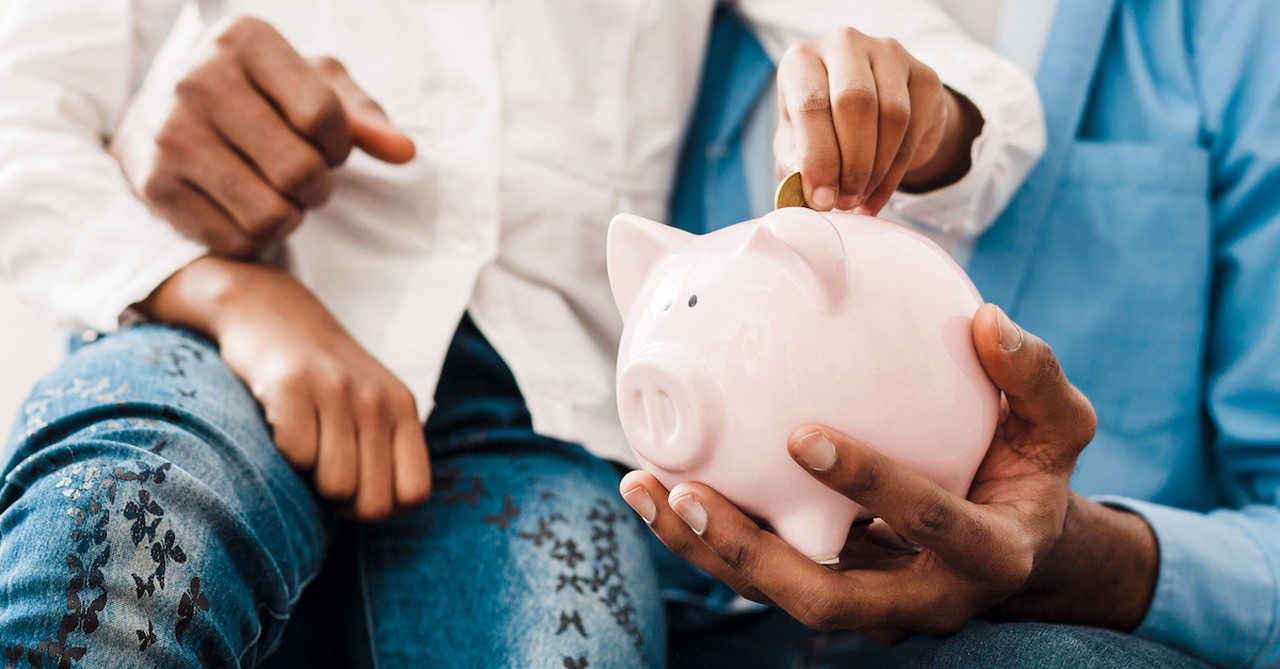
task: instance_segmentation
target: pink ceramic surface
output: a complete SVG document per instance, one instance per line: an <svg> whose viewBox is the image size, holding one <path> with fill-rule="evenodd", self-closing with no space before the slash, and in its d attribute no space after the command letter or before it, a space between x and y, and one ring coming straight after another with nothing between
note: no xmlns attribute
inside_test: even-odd
<svg viewBox="0 0 1280 669"><path fill-rule="evenodd" d="M622 427L640 464L669 488L688 479L710 485L749 514L770 524L779 536L816 561L831 562L842 548L852 522L868 512L810 477L786 452L789 432L807 421L829 424L922 473L963 497L994 433L999 395L981 367L971 340L971 318L982 301L969 279L944 251L918 234L872 217L788 207L761 218L700 236L630 215L615 216L608 234L608 267L613 293L625 321L619 354L617 386Z"/></svg>

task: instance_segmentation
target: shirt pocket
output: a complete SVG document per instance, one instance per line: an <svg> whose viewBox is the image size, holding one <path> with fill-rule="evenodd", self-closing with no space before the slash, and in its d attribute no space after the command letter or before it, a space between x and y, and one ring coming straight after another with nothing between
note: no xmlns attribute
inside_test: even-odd
<svg viewBox="0 0 1280 669"><path fill-rule="evenodd" d="M1199 415L1203 339L1207 321L1212 258L1212 222L1209 202L1210 162L1207 150L1191 145L1084 140L1070 145L1055 199L1046 214L1044 242L1035 256L1029 295L1043 296L1041 305L1029 307L1057 326L1050 339L1074 382L1094 401L1103 427L1135 436L1195 423Z"/></svg>
<svg viewBox="0 0 1280 669"><path fill-rule="evenodd" d="M1062 179L1068 184L1116 189L1135 189L1148 192L1161 191L1207 199L1210 173L1209 150L1197 145L1098 140L1077 140L1068 149L1066 164Z"/></svg>

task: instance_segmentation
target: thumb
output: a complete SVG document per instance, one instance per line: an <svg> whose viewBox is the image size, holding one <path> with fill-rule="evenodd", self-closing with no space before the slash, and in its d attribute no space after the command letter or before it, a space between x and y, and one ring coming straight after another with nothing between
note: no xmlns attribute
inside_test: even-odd
<svg viewBox="0 0 1280 669"><path fill-rule="evenodd" d="M975 314L972 327L974 343L980 360L990 379L1006 396L1011 414L1027 426L1037 441L1050 442L1063 441L1081 448L1092 439L1096 426L1096 415L1088 399L1068 381L1051 348L1040 338L1021 329L999 307L986 303Z"/></svg>
<svg viewBox="0 0 1280 669"><path fill-rule="evenodd" d="M325 78L334 91L348 119L356 146L375 158L394 164L403 164L413 159L416 149L412 140L392 125L383 109L356 84L345 70L338 70Z"/></svg>

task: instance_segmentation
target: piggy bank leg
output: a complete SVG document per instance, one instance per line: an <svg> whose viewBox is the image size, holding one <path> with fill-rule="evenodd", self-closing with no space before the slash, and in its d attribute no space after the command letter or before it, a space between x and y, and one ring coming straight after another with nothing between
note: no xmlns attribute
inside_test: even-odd
<svg viewBox="0 0 1280 669"><path fill-rule="evenodd" d="M803 554L820 564L828 565L837 563L859 508L855 506L848 508L836 508L826 507L802 510L774 519L771 523L776 534Z"/></svg>

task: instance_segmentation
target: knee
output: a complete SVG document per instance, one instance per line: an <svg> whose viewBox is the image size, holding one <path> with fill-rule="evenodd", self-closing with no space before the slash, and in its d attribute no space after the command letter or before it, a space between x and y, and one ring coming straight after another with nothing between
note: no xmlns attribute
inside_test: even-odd
<svg viewBox="0 0 1280 669"><path fill-rule="evenodd" d="M20 425L6 451L4 473L29 480L72 459L101 455L130 461L154 456L186 471L221 495L243 495L245 484L261 484L261 495L271 498L307 496L306 487L278 453L259 406L242 383L225 366L210 343L191 333L160 326L140 326L114 334L84 347L37 385L21 411Z"/></svg>
<svg viewBox="0 0 1280 669"><path fill-rule="evenodd" d="M1038 623L1010 623L1006 624L975 624L926 651L912 666L948 668L984 667L1067 666L1089 669L1120 666L1137 668L1202 667L1196 661L1171 649L1134 636L1096 628Z"/></svg>
<svg viewBox="0 0 1280 669"><path fill-rule="evenodd" d="M52 665L78 658L92 665L111 657L115 663L138 652L137 661L168 656L175 666L184 666L170 654L191 641L218 642L205 620L196 620L209 612L207 565L212 546L209 534L191 532L191 509L169 494L172 466L102 454L84 459L67 458L60 466L46 462L38 472L31 466L20 475L21 494L13 495L17 481L11 480L5 491L12 498L0 516L0 573L5 573L8 596L0 607L0 628L5 629L5 642L20 644L37 657L47 654ZM199 634L187 634L194 624Z"/></svg>
<svg viewBox="0 0 1280 669"><path fill-rule="evenodd" d="M88 488L57 488L56 483L75 480L73 469L98 479L77 481L79 486L104 486L92 500L97 508L113 502L112 523L130 523L135 545L140 532L149 536L187 514L193 528L212 520L236 519L231 525L273 541L294 556L293 527L309 537L322 535L323 516L307 486L278 453L256 403L206 340L179 330L156 326L143 326L122 331L80 349L72 358L38 385L24 411L29 431L8 448L0 500L0 513L19 501L35 503L39 508L86 497ZM66 508L66 514L83 514L85 509ZM146 512L154 506L162 512Z"/></svg>
<svg viewBox="0 0 1280 669"><path fill-rule="evenodd" d="M43 653L67 653L78 647L88 659L134 657L164 666L196 666L190 658L207 655L233 659L254 645L259 633L286 615L302 586L318 568L324 540L319 524L290 526L286 518L241 507L234 497L222 496L161 455L106 447L99 450L59 448L44 463L26 463L11 475L4 491L8 502L0 513L0 565L9 595L0 606L0 625L7 643L17 642Z"/></svg>
<svg viewBox="0 0 1280 669"><path fill-rule="evenodd" d="M214 542L215 554L225 550L220 545L246 547L245 556L283 563L264 565L271 570L308 571L315 566L328 521L303 479L288 467L269 440L234 439L220 430L180 420L173 422L143 419L125 428L96 423L65 438L29 439L11 456L0 491L0 534L12 545L6 525L39 516L50 522L71 523L65 536L80 545L87 537L101 539L114 530L148 555L157 555L157 580L165 576L163 554L173 548L167 543L188 533L193 541ZM179 563L193 552L180 546L173 551ZM38 526L33 540L55 541L56 533L40 534Z"/></svg>
<svg viewBox="0 0 1280 669"><path fill-rule="evenodd" d="M159 325L143 325L120 331L82 347L37 384L21 408L15 428L15 437L31 437L46 431L58 436L82 429L98 430L104 425L115 426L146 418L172 420L179 415L216 420L236 415L239 424L265 432L266 427L255 399L222 361L211 342L193 333Z"/></svg>

